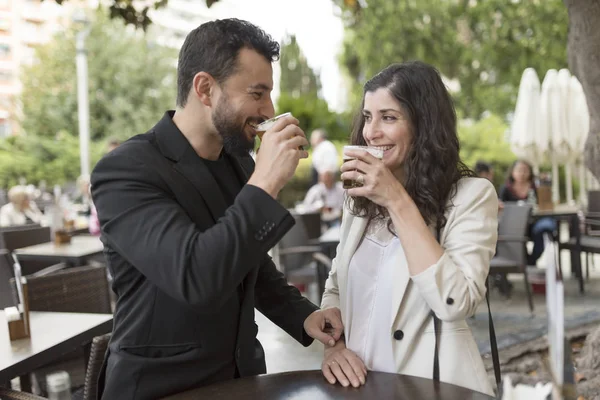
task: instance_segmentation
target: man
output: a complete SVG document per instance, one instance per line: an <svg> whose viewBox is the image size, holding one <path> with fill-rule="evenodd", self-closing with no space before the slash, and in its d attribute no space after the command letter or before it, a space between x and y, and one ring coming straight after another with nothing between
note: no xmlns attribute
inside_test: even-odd
<svg viewBox="0 0 600 400"><path fill-rule="evenodd" d="M245 21L229 19L204 23L188 35L179 54L177 108L167 113L149 132L132 138L105 156L97 165L92 176L92 192L101 225L101 236L118 300L114 316L114 327L99 385L102 399L154 399L218 381L266 373L264 352L256 337L258 328L254 320L254 306L306 347L315 338L331 346L338 340L343 329L339 310L321 311L298 293L275 267L267 253L294 224L293 217L274 199L307 153L297 148L309 144L295 117L284 118L264 134L255 166L248 153L253 146L256 134L253 126L274 115L270 94L273 86L271 62L279 56L279 45L260 29ZM327 322L334 328L330 335L324 332Z"/></svg>
<svg viewBox="0 0 600 400"><path fill-rule="evenodd" d="M312 159L312 169L311 186L312 186L318 183L318 178L319 170L323 170L333 163L337 165L338 159L338 155L336 147L331 141L327 140L327 135L325 131L321 129L318 129L313 131L310 137L311 145L313 150Z"/></svg>
<svg viewBox="0 0 600 400"><path fill-rule="evenodd" d="M494 176L494 172L492 167L491 164L487 163L483 161L478 161L475 165L474 171L477 175L478 177L487 179L493 183Z"/></svg>
<svg viewBox="0 0 600 400"><path fill-rule="evenodd" d="M304 209L311 211L320 211L323 223L329 228L341 222L342 211L345 198L345 191L341 182L336 181L336 174L339 168L336 163L331 163L326 169L320 170L318 176L319 182L310 188L307 193L303 202Z"/></svg>

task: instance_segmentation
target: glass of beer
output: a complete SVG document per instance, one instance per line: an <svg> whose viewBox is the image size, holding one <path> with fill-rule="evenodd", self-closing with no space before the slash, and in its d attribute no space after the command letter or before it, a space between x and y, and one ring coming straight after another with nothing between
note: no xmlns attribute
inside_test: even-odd
<svg viewBox="0 0 600 400"><path fill-rule="evenodd" d="M287 116L292 116L291 112L286 112L286 113L276 116L275 117L261 123L256 126L255 128L257 135L262 142L262 137L267 130L269 129L280 119ZM299 150L304 150L302 146L301 147L300 145Z"/></svg>
<svg viewBox="0 0 600 400"><path fill-rule="evenodd" d="M383 151L382 149L366 146L348 145L343 147L343 161L344 163L348 161L355 159L346 155L346 150L361 150L366 151L375 157L379 159L383 159ZM363 186L361 183L352 180L344 179L343 182L343 189L349 189Z"/></svg>

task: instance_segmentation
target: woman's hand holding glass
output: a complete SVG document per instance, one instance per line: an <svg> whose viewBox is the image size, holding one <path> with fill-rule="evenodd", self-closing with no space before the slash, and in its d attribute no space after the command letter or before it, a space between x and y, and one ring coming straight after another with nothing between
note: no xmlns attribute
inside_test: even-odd
<svg viewBox="0 0 600 400"><path fill-rule="evenodd" d="M353 180L363 185L360 187L352 188L347 190L348 196L359 197L365 197L377 204L387 208L393 203L407 194L403 186L387 167L385 166L383 161L377 158L365 151L359 150L349 150L344 154L354 159L344 162L341 167L341 180Z"/></svg>
<svg viewBox="0 0 600 400"><path fill-rule="evenodd" d="M351 384L354 387L358 387L366 383L367 370L362 360L352 351L346 348L344 339L337 341L335 346L325 349L324 359L322 365L322 371L325 378L332 384L339 382L345 387Z"/></svg>

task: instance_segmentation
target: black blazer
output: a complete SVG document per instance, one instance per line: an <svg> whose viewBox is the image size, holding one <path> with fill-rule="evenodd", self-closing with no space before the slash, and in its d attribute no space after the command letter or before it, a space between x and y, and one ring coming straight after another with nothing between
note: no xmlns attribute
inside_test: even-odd
<svg viewBox="0 0 600 400"><path fill-rule="evenodd" d="M172 120L170 111L151 131L132 138L104 157L96 166L92 175L92 195L98 213L108 266L113 278L113 288L118 297L114 318L114 329L99 384L102 399L154 399L214 382L266 372L264 352L256 337L258 329L254 319L254 306L306 347L313 341L303 330L304 319L317 308L291 287L266 254L295 223L288 211L261 189L246 184L238 194L233 205L226 204L215 179ZM245 183L255 167L253 159L228 156L240 177Z"/></svg>

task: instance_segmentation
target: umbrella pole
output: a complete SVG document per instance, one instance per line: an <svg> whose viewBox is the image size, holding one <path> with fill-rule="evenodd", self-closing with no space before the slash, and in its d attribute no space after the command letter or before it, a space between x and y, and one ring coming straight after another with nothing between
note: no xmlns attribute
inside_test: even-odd
<svg viewBox="0 0 600 400"><path fill-rule="evenodd" d="M556 160L556 159L555 155L553 158L552 165L552 200L554 204L559 204L560 200L559 195L559 175L558 164Z"/></svg>
<svg viewBox="0 0 600 400"><path fill-rule="evenodd" d="M566 184L565 182L566 187L566 191L567 203L570 204L574 204L573 194L572 173L572 162L570 161L566 163L565 168Z"/></svg>
<svg viewBox="0 0 600 400"><path fill-rule="evenodd" d="M579 164L579 169L578 167L579 175L579 203L581 204L585 204L587 200L586 197L586 189L587 185L586 178L586 169L584 164L582 160L580 160L578 164Z"/></svg>

